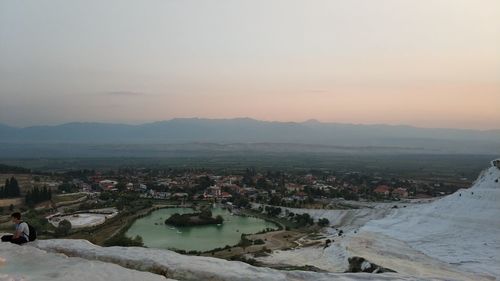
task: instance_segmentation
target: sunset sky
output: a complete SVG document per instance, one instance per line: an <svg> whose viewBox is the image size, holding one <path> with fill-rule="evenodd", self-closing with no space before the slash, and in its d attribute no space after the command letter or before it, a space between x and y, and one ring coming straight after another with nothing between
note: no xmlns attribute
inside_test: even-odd
<svg viewBox="0 0 500 281"><path fill-rule="evenodd" d="M0 0L0 123L15 126L41 125L80 121L115 122L135 124L181 117L231 118L240 117L280 121L303 121L314 118L324 122L405 124L423 127L440 127L486 129L500 129L500 0L303 0L240 0L198 1L182 0L116 1L86 0L76 1Z"/></svg>

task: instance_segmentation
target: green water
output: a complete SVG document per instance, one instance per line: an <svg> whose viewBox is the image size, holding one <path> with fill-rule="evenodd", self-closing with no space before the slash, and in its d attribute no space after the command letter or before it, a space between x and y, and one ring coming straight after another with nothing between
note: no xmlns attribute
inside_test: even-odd
<svg viewBox="0 0 500 281"><path fill-rule="evenodd" d="M182 227L174 227L164 224L165 219L176 213L182 214L194 212L189 208L169 208L157 210L145 217L136 220L126 233L126 237L134 237L139 234L142 238L145 246L153 248L176 249L190 251L190 250L205 251L229 245L236 245L240 240L242 233L251 234L256 233L267 228L277 229L276 224L260 219L251 217L231 216L228 211L220 208L216 208L212 209L213 216L221 215L224 219L224 223L221 226L213 225Z"/></svg>

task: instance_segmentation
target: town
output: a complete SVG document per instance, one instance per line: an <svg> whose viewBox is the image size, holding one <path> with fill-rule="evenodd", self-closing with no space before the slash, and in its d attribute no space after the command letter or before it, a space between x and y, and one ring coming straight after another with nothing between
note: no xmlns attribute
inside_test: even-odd
<svg viewBox="0 0 500 281"><path fill-rule="evenodd" d="M327 208L330 203L339 201L334 199L360 201L382 201L420 199L443 196L470 185L471 181L466 178L458 180L439 181L430 179L415 179L388 177L378 173L364 174L360 172L341 172L326 170L296 171L257 171L252 168L231 172L226 171L219 173L204 169L198 170L135 168L101 171L89 170L71 171L57 174L53 173L32 174L28 169L9 173L6 169L0 176L4 177L5 183L0 189L0 198L17 198L12 205L20 204L23 200L19 200L20 192L8 193L9 186L15 185L23 191L26 203L39 203L48 199L47 195L33 199L29 198L33 192L48 194L86 193L95 198L100 192L114 192L135 194L139 197L160 200L174 200L194 201L203 200L215 202L240 200L245 199L249 202L299 208Z"/></svg>
<svg viewBox="0 0 500 281"><path fill-rule="evenodd" d="M13 211L21 211L23 215L37 230L40 237L85 239L99 245L110 246L145 246L147 241L157 241L147 235L156 231L163 233L169 229L146 229L162 224L158 221L178 211L211 209L220 217L224 216L228 237L223 243L218 241L195 248L178 249L169 244L156 246L188 254L201 254L250 262L244 255L253 252L256 256L265 254L270 250L281 250L294 246L300 238L303 245L313 245L319 243L321 229L331 224L327 218L318 218L316 223L308 214L294 216L293 209L345 210L371 207L382 203L391 208L438 198L470 185L470 180L441 177L429 178L404 178L378 172L337 171L329 169L293 169L271 170L251 168L239 169L127 168L95 170L90 169L40 172L14 166L0 165L0 176L6 181L0 188L0 228L8 232L10 215ZM156 218L154 222L135 229L134 225L143 218ZM171 244L177 237L182 248L181 228L175 228L177 232L169 238ZM247 233L239 233L241 227L249 224L252 228L246 228ZM238 220L239 226L231 226L231 220ZM250 223L246 222L246 218L254 220ZM213 237L208 232L205 237Z"/></svg>

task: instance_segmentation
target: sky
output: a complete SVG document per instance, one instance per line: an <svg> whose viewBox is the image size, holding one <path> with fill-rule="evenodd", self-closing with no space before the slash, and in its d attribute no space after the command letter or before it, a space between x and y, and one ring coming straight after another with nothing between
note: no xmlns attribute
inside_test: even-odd
<svg viewBox="0 0 500 281"><path fill-rule="evenodd" d="M415 126L484 129L500 129L500 1L496 0L303 0L220 0L216 1L166 0L131 1L125 0L31 0L0 0L0 123L15 126L49 125L70 122L107 122L136 124L182 117L226 118L243 117L274 121L301 121L315 119L326 122L373 124L403 124Z"/></svg>

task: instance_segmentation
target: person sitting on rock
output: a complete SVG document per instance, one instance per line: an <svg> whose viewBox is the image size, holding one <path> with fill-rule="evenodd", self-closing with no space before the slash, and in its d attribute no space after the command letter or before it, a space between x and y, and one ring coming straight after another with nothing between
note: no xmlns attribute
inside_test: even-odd
<svg viewBox="0 0 500 281"><path fill-rule="evenodd" d="M14 235L5 235L1 237L2 242L9 242L13 243L18 244L18 245L23 244L29 241L29 227L27 223L22 221L21 220L21 214L18 212L16 212L11 215L12 221L15 225L15 231Z"/></svg>

